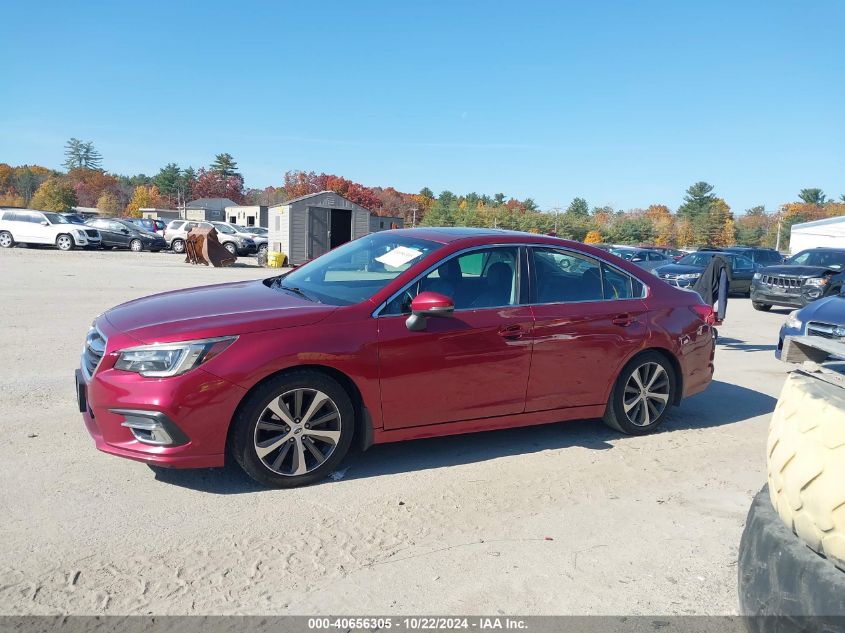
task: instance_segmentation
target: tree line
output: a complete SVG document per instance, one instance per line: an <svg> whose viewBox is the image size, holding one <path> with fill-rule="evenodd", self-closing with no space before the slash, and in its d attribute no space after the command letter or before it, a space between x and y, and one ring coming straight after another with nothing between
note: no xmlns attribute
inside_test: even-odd
<svg viewBox="0 0 845 633"><path fill-rule="evenodd" d="M64 172L37 165L13 166L0 162L0 206L27 206L44 210L67 211L74 207L96 207L102 215L140 216L140 208L177 208L197 198L228 198L239 204L278 204L301 196L326 190L333 191L379 215L403 217L407 225L491 227L557 235L565 238L593 243L648 244L673 247L745 245L775 247L780 225L782 235L780 246L785 247L791 224L845 215L845 194L833 201L819 188L803 188L795 201L786 202L771 214L760 204L737 215L708 182L695 182L686 191L681 205L675 211L663 204L625 210L590 205L584 198L576 197L567 207L541 211L531 197L521 200L498 193L492 195L443 191L437 196L426 186L417 194L401 192L392 187L369 187L337 175L298 170L286 171L280 185L248 190L232 154L219 153L209 166L195 169L168 162L154 176L111 174L102 168L103 157L93 144L72 137L65 145Z"/></svg>

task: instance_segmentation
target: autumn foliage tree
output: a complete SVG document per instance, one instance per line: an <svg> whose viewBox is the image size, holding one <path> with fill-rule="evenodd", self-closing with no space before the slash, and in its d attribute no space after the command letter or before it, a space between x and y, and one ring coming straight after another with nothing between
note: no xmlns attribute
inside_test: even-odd
<svg viewBox="0 0 845 633"><path fill-rule="evenodd" d="M68 182L62 179L55 177L51 177L42 183L31 199L30 204L33 208L42 210L62 212L67 212L77 205L76 193L72 185Z"/></svg>
<svg viewBox="0 0 845 633"><path fill-rule="evenodd" d="M157 187L153 185L146 186L142 185L135 188L132 198L126 208L126 214L132 217L141 217L140 209L145 208L154 208L163 206L164 202Z"/></svg>

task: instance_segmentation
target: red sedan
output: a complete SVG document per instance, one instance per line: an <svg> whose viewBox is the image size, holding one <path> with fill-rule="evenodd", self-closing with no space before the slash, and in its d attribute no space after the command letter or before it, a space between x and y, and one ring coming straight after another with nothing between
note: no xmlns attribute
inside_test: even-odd
<svg viewBox="0 0 845 633"><path fill-rule="evenodd" d="M552 237L493 230L447 228L384 231L355 240L283 276L169 292L121 304L94 320L76 377L80 412L100 451L161 466L182 468L222 466L228 453L257 481L268 486L289 487L316 482L333 471L354 442L363 447L378 443L598 417L619 431L631 434L651 433L664 421L670 406L706 388L713 374L714 338L712 311L692 292L672 288L649 273L597 248Z"/></svg>

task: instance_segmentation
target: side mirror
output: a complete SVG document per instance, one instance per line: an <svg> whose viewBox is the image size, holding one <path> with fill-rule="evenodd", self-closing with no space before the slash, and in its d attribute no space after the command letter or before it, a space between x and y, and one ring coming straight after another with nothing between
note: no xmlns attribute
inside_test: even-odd
<svg viewBox="0 0 845 633"><path fill-rule="evenodd" d="M41 220L39 224L42 226L49 226L49 223L45 220Z"/></svg>
<svg viewBox="0 0 845 633"><path fill-rule="evenodd" d="M422 292L415 297L411 303L411 315L406 321L407 328L411 331L425 331L428 317L448 317L452 315L454 311L454 303L451 298L439 293L431 292Z"/></svg>
<svg viewBox="0 0 845 633"><path fill-rule="evenodd" d="M633 263L641 262L645 260L639 257L635 257L630 260Z"/></svg>
<svg viewBox="0 0 845 633"><path fill-rule="evenodd" d="M124 228L120 231L124 234L128 234L129 232L129 230L125 228Z"/></svg>

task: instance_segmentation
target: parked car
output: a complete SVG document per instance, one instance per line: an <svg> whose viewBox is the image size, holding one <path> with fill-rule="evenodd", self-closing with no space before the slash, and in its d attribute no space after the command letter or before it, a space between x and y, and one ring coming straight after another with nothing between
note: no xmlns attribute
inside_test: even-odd
<svg viewBox="0 0 845 633"><path fill-rule="evenodd" d="M159 234L163 236L166 226L166 224L163 220L150 218L127 218L132 222L138 226L151 233Z"/></svg>
<svg viewBox="0 0 845 633"><path fill-rule="evenodd" d="M713 311L696 295L662 283L638 267L586 245L545 236L495 230L418 228L374 233L345 244L285 275L158 294L117 306L93 320L76 377L79 410L99 450L151 464L181 468L222 466L228 452L253 479L268 486L291 487L319 481L333 470L352 446L598 417L619 431L640 436L658 429L672 404L705 389L712 379L714 354Z"/></svg>
<svg viewBox="0 0 845 633"><path fill-rule="evenodd" d="M185 253L185 241L190 230L198 226L212 227L216 228L219 242L233 255L249 255L258 252L253 239L239 235L234 229L228 228L224 230L215 226L217 223L183 220L173 220L167 226L165 233L165 239L168 247L177 253Z"/></svg>
<svg viewBox="0 0 845 633"><path fill-rule="evenodd" d="M662 253L672 260L676 262L680 259L687 254L686 252L675 248L667 247L663 247L643 244L638 247L657 251Z"/></svg>
<svg viewBox="0 0 845 633"><path fill-rule="evenodd" d="M718 251L739 254L749 259L758 266L762 267L779 264L784 261L784 257L775 249L758 247L733 246L722 248L703 247L700 252L711 251Z"/></svg>
<svg viewBox="0 0 845 633"><path fill-rule="evenodd" d="M674 261L666 255L656 250L631 247L611 247L608 252L629 261L646 270L651 271L658 267Z"/></svg>
<svg viewBox="0 0 845 633"><path fill-rule="evenodd" d="M256 252L260 254L266 252L268 248L268 230L260 227L246 227L242 225L235 225L230 225L238 230L239 234L250 237L256 243Z"/></svg>
<svg viewBox="0 0 845 633"><path fill-rule="evenodd" d="M58 213L25 209L0 209L0 247L7 248L13 247L17 242L31 245L50 244L63 251L71 250L75 247L90 248L99 248L101 241L100 233L95 229L74 224Z"/></svg>
<svg viewBox="0 0 845 633"><path fill-rule="evenodd" d="M217 231L219 235L227 236L229 239L224 245L231 253L243 256L256 254L258 250L258 244L252 235L246 232L238 225L225 222L217 222L215 221L210 223ZM264 245L266 251L266 239L264 239Z"/></svg>
<svg viewBox="0 0 845 633"><path fill-rule="evenodd" d="M85 224L86 219L82 215L75 213L60 213L60 215L73 224L78 224L80 225Z"/></svg>
<svg viewBox="0 0 845 633"><path fill-rule="evenodd" d="M750 260L740 255L721 251L705 251L701 250L685 256L675 263L659 267L654 271L656 275L671 285L684 288L693 286L715 255L720 255L730 264L731 270L729 293L749 295L752 279L757 266Z"/></svg>
<svg viewBox="0 0 845 633"><path fill-rule="evenodd" d="M845 297L840 293L832 295L810 303L802 309L791 312L780 330L778 343L775 355L779 360L786 336L816 336L841 342L845 342Z"/></svg>
<svg viewBox="0 0 845 633"><path fill-rule="evenodd" d="M821 298L839 293L845 280L845 249L825 248L816 248L802 251L784 261L782 265L769 266L761 269L754 276L751 291L751 297L755 310L768 311L775 305L795 307L802 307Z"/></svg>
<svg viewBox="0 0 845 633"><path fill-rule="evenodd" d="M101 244L105 248L127 248L134 252L139 252L146 250L153 252L159 252L167 246L163 237L147 231L129 220L117 218L98 218L86 221L87 225L100 231L102 238Z"/></svg>

